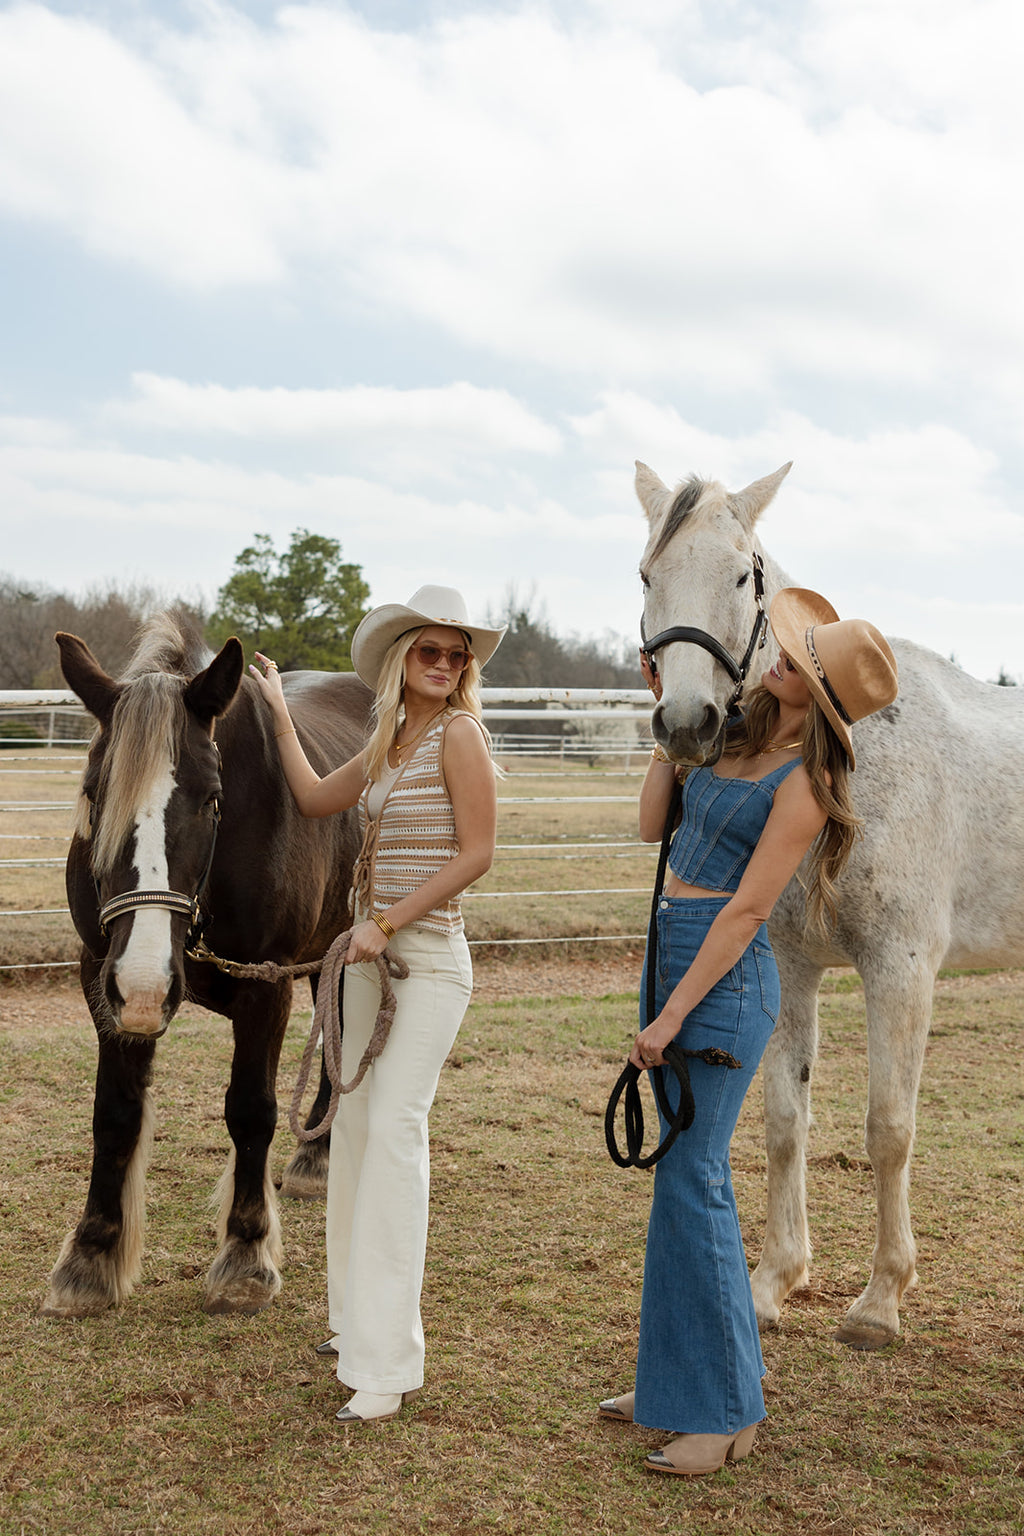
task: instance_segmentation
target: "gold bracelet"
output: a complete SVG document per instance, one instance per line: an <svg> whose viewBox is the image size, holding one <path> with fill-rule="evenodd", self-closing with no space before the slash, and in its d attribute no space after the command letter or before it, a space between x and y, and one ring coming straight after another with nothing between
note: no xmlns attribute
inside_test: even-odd
<svg viewBox="0 0 1024 1536"><path fill-rule="evenodd" d="M370 918L381 930L389 941L395 937L396 931L387 919L382 914L372 913Z"/></svg>
<svg viewBox="0 0 1024 1536"><path fill-rule="evenodd" d="M275 732L275 739L279 739L288 734L297 734L294 726L293 726L281 731Z"/></svg>
<svg viewBox="0 0 1024 1536"><path fill-rule="evenodd" d="M661 746L656 744L651 753L651 758L658 762L669 763L672 761Z"/></svg>

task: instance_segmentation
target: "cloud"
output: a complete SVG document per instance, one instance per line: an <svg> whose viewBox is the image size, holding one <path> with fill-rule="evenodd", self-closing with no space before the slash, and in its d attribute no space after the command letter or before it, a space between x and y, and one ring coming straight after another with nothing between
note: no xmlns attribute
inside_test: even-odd
<svg viewBox="0 0 1024 1536"><path fill-rule="evenodd" d="M402 441L410 435L455 446L459 452L480 455L497 452L550 454L559 452L560 433L503 389L483 389L463 381L436 389L400 389L360 386L349 389L229 389L221 384L195 384L150 373L134 373L131 399L107 402L102 416L130 427L153 427L164 432L257 439L341 439L348 450L361 442Z"/></svg>
<svg viewBox="0 0 1024 1536"><path fill-rule="evenodd" d="M348 10L293 5L262 27L229 7L208 6L188 32L160 22L121 38L99 23L22 4L0 17L0 126L15 149L0 172L0 204L17 216L55 224L93 251L144 270L162 283L208 290L255 283L430 325L467 347L583 377L597 369L624 378L689 376L700 389L760 398L788 377L935 386L945 369L972 367L983 392L1008 396L1020 387L1024 316L1012 199L1024 118L1005 55L1020 26L1017 4L988 0L969 12L899 0L863 4L810 6L792 59L793 32L743 7L719 33L686 11L679 30L698 44L697 86L652 40L665 38L666 10L653 2L632 27L608 23L609 6L555 16L529 7L436 18L413 33L375 29ZM937 62L945 45L961 44L970 80L956 84L952 52L940 72L954 94L944 115L913 45ZM983 59L995 59L993 92L980 74ZM878 27L903 46L877 49ZM999 126L986 129L982 97Z"/></svg>

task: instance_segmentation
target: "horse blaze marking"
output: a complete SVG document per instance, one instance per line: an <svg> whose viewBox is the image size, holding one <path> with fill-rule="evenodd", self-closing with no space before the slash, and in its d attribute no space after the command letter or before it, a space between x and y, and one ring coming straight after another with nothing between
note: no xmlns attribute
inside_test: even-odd
<svg viewBox="0 0 1024 1536"><path fill-rule="evenodd" d="M146 1019L153 1025L159 1025L162 1002L167 992L171 976L171 913L164 908L137 909L131 916L131 934L116 969L118 988L125 1001L124 1026L129 1029ZM169 764L154 783L149 798L140 808L136 829L137 888L141 890L167 890L170 885L166 848L165 815L176 784Z"/></svg>

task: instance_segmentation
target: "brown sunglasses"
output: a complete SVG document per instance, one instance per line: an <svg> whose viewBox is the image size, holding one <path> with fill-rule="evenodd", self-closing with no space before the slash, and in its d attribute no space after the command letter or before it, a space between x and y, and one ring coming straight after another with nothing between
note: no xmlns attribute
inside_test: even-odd
<svg viewBox="0 0 1024 1536"><path fill-rule="evenodd" d="M462 648L447 648L428 642L416 642L410 649L424 666L432 666L444 660L445 667L457 672L463 671L472 659L472 653Z"/></svg>

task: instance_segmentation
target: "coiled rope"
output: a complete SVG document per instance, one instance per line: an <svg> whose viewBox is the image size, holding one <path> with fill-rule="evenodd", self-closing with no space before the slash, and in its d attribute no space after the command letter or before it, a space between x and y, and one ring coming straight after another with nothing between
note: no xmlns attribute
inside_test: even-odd
<svg viewBox="0 0 1024 1536"><path fill-rule="evenodd" d="M192 959L213 964L234 978L276 981L320 973L316 1004L289 1112L289 1125L299 1141L308 1142L323 1136L333 1122L341 1094L349 1094L358 1086L370 1065L384 1051L398 1003L391 982L408 977L409 965L386 949L375 958L381 985L381 1002L371 1036L353 1079L344 1085L341 1075L341 1041L342 1029L340 994L345 962L353 929L340 933L321 960L286 966L270 961L249 964L218 958L201 939L187 952ZM307 1087L312 1060L322 1034L324 1065L331 1087L331 1097L323 1119L315 1127L302 1127L299 1122L302 1097Z"/></svg>

